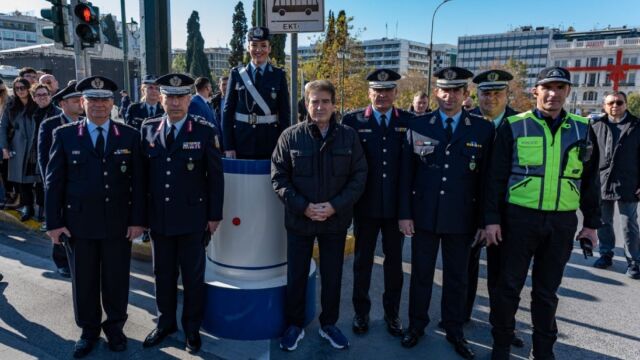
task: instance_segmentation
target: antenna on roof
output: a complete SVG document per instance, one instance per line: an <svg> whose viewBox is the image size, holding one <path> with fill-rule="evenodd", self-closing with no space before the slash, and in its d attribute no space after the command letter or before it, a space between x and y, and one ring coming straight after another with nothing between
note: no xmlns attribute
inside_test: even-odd
<svg viewBox="0 0 640 360"><path fill-rule="evenodd" d="M398 21L396 21L395 37L393 37L397 39L398 35Z"/></svg>
<svg viewBox="0 0 640 360"><path fill-rule="evenodd" d="M388 38L388 23L385 22L385 38Z"/></svg>

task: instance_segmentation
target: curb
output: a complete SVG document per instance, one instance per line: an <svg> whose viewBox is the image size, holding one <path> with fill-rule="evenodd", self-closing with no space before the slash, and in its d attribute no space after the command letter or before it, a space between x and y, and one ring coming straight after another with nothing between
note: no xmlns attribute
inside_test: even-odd
<svg viewBox="0 0 640 360"><path fill-rule="evenodd" d="M15 210L0 210L0 222L8 222L21 227L41 234L44 238L48 239L45 234L39 231L41 223L32 219L25 222L19 220L20 216L19 212ZM132 257L139 260L148 261L152 261L152 251L150 242L145 243L134 241L132 245ZM355 245L355 237L350 233L346 238L344 253L345 257L346 257L354 253ZM319 251L317 243L314 245L313 258L318 262L319 260Z"/></svg>

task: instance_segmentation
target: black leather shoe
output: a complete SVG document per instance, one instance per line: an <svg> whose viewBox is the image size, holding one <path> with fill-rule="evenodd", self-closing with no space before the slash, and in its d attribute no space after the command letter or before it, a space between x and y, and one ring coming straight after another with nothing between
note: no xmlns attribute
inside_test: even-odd
<svg viewBox="0 0 640 360"><path fill-rule="evenodd" d="M108 340L108 346L111 351L116 352L121 352L126 350L127 346L127 340L126 336L122 333L121 333L110 336L107 336Z"/></svg>
<svg viewBox="0 0 640 360"><path fill-rule="evenodd" d="M419 338L424 335L424 331L419 331L409 328L404 334L401 341L401 345L406 348L411 348L417 345Z"/></svg>
<svg viewBox="0 0 640 360"><path fill-rule="evenodd" d="M517 348L522 348L524 347L524 343L523 339L515 335L514 336L512 340L511 345Z"/></svg>
<svg viewBox="0 0 640 360"><path fill-rule="evenodd" d="M23 206L23 207L19 209L20 215L21 213L20 221L23 222L27 221L28 220L33 216L34 211L32 207L28 206Z"/></svg>
<svg viewBox="0 0 640 360"><path fill-rule="evenodd" d="M198 332L193 332L195 333L186 334L186 349L188 353L193 354L197 353L200 350L202 343L200 335Z"/></svg>
<svg viewBox="0 0 640 360"><path fill-rule="evenodd" d="M164 329L160 328L155 328L145 339L143 343L143 347L146 348L154 346L158 344L164 340L168 336L176 332L178 327L174 325L173 327L168 328Z"/></svg>
<svg viewBox="0 0 640 360"><path fill-rule="evenodd" d="M74 346L74 350L73 355L74 358L83 358L89 354L93 349L95 345L96 341L97 340L82 339L82 338L76 342Z"/></svg>
<svg viewBox="0 0 640 360"><path fill-rule="evenodd" d="M498 347L494 344L491 355L491 360L509 360L510 358L510 351L509 347Z"/></svg>
<svg viewBox="0 0 640 360"><path fill-rule="evenodd" d="M398 336L398 337L403 335L403 328L402 323L398 316L392 317L385 314L384 319L387 325L387 329L390 334L394 336Z"/></svg>
<svg viewBox="0 0 640 360"><path fill-rule="evenodd" d="M66 278L70 278L71 274L70 273L70 269L67 267L59 267L61 268L57 268L57 272L61 277Z"/></svg>
<svg viewBox="0 0 640 360"><path fill-rule="evenodd" d="M455 350L459 355L465 359L474 359L475 355L465 338L456 338L447 335L446 337L447 341L453 345Z"/></svg>
<svg viewBox="0 0 640 360"><path fill-rule="evenodd" d="M353 319L352 325L352 329L355 334L363 334L367 332L369 328L369 315L360 315L356 314Z"/></svg>

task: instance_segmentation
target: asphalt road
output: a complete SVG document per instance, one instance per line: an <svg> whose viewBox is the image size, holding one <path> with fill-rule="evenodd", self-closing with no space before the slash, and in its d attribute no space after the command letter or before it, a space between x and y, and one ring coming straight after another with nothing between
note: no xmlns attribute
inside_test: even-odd
<svg viewBox="0 0 640 360"><path fill-rule="evenodd" d="M278 340L245 342L219 339L204 334L203 352L194 358L184 351L184 338L180 332L157 348L142 350L141 341L154 328L155 308L151 263L134 260L132 264L129 317L124 330L130 341L126 353L111 353L103 341L91 355L89 359L270 359L459 359L435 324L440 319L441 271L437 271L430 315L433 319L420 343L413 349L402 348L398 340L385 331L381 301L383 284L381 252L378 248L371 291L373 302L370 332L363 336L355 336L349 329L353 312L351 304L353 256L345 258L342 293L341 317L338 325L350 339L351 347L347 350L336 350L317 335L319 325L316 319L307 328L305 338L294 353L284 353L278 347ZM5 276L0 285L0 359L68 359L80 331L75 325L72 307L70 282L57 276L50 258L50 244L40 234L22 229L7 223L0 223L0 272ZM591 266L594 259L585 260L577 247L566 269L563 283L559 293L558 326L561 332L555 351L558 359L640 359L640 281L628 279L624 274L626 263L619 248L612 269L599 271ZM488 301L483 260L478 295L472 321L464 330L479 359L489 359L491 340L488 322ZM531 344L530 311L530 281L522 294L517 326L526 343L525 348L513 350L514 359L527 359ZM410 268L409 241L404 248L405 282L400 317L406 325Z"/></svg>

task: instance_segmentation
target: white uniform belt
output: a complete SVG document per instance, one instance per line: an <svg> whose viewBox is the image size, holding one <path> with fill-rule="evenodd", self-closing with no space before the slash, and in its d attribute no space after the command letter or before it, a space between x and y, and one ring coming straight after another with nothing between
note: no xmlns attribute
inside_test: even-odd
<svg viewBox="0 0 640 360"><path fill-rule="evenodd" d="M235 119L239 121L245 122L251 124L269 124L274 123L278 121L278 115L263 115L249 114L235 113Z"/></svg>

